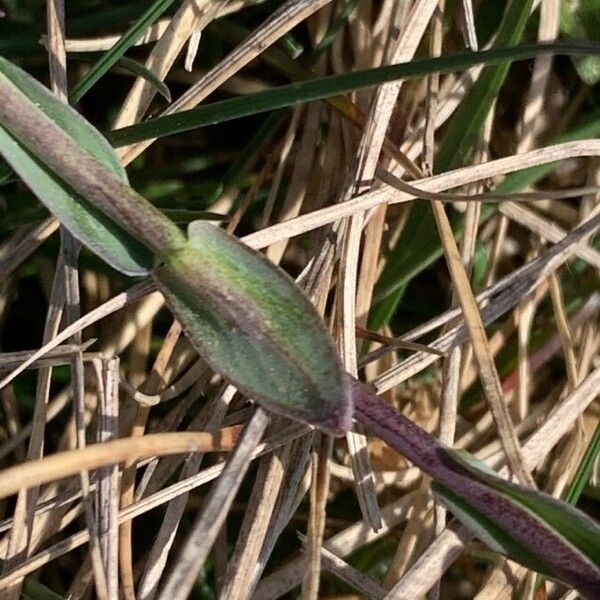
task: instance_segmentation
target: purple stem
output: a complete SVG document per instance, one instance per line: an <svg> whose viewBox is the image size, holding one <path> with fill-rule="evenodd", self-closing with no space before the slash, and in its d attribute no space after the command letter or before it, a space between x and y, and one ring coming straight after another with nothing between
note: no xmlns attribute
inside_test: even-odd
<svg viewBox="0 0 600 600"><path fill-rule="evenodd" d="M501 493L473 478L456 462L439 441L380 399L370 387L349 377L349 383L354 402L354 417L368 429L377 435L435 480L447 487L507 532L549 568L548 572L573 587L589 598L597 597L600 589L600 571L560 535L539 521L536 517Z"/></svg>

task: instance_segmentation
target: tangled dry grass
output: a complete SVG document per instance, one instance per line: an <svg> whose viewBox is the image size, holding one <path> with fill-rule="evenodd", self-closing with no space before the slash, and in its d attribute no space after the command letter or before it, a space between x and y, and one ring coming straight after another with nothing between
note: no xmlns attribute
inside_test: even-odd
<svg viewBox="0 0 600 600"><path fill-rule="evenodd" d="M487 106L470 92L497 67L381 85L332 102L312 102L237 126L224 125L117 149L134 185L175 219L190 220L206 209L221 216L227 230L290 271L327 322L349 372L371 382L385 398L446 444L469 450L496 468L512 460L524 480L559 497L569 497L585 456L593 462L598 453L599 311L597 230L600 177L598 86L581 80L570 59L541 56L504 74ZM484 548L435 501L427 478L408 461L359 429L336 441L305 426L257 410L199 360L151 283L132 284L80 253L78 245L64 230L57 249L58 222L37 213L11 223L9 209L0 252L2 343L0 370L12 379L0 391L2 406L0 496L5 497L0 541L2 597L63 598L181 598L181 580L204 565L190 598L277 598L302 591L303 597L422 598L509 598L517 590L525 597L574 597L555 582L536 589L536 576ZM314 74L353 71L493 42L494 23L485 2L295 0L263 8L254 0L182 1L146 31L131 53L177 96L168 106L156 81L112 71L79 109L102 126L119 128L196 106L214 93L239 95L273 87L291 74L260 60L277 40L303 44L306 52L334 34L314 63ZM47 0L47 38L52 89L63 99L85 72L81 64L65 60L69 52L102 52L118 41L126 23L71 40L65 33L63 1ZM526 36L548 42L560 35L561 0L534 3ZM230 52L210 47L223 18L229 18L228 43L238 24L254 32ZM473 153L450 147L444 137L473 126L477 128ZM579 505L598 516L598 486L593 475ZM4 187L7 208L23 200L23 187ZM41 63L34 56L23 64L39 70Z"/></svg>

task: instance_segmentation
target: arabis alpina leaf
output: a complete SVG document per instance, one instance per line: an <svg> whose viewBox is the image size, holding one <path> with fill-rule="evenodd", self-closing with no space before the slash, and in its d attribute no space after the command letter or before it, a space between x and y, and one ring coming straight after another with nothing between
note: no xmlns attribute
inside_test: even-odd
<svg viewBox="0 0 600 600"><path fill-rule="evenodd" d="M135 238L91 204L43 164L39 157L33 155L0 119L0 151L10 165L33 192L72 234L117 270L129 275L146 275L153 265L152 254ZM126 174L112 148L103 136L72 108L59 101L50 91L26 73L0 56L0 103L4 100L2 86L10 86L20 97L20 108L25 115L32 110L41 111L48 120L56 124L80 146L122 181L127 183ZM72 159L77 162L77 155Z"/></svg>
<svg viewBox="0 0 600 600"><path fill-rule="evenodd" d="M489 488L489 513L485 515L459 487L453 488L446 484L433 483L433 488L455 515L472 529L484 541L491 547L509 556L522 564L551 578L573 582L580 578L579 590L592 589L600 582L600 527L585 514L571 506L537 490L524 488L498 476L486 465L467 452L445 448L443 458L445 463L458 473L462 472L471 479ZM507 501L514 514L513 518L506 519L503 527L491 517L494 513L494 504L500 502L506 507Z"/></svg>
<svg viewBox="0 0 600 600"><path fill-rule="evenodd" d="M528 567L573 586L586 596L595 597L600 586L599 550L600 533L596 524L578 510L543 493L523 488L501 478L486 466L467 453L463 454L446 447L393 408L380 400L370 387L350 379L349 384L353 394L355 418L397 450L434 479L432 488L448 506L455 516L491 547Z"/></svg>
<svg viewBox="0 0 600 600"><path fill-rule="evenodd" d="M215 369L247 395L277 412L302 419L333 433L346 432L351 424L352 405L344 381L341 362L318 314L286 274L263 257L221 230L202 222L191 224L188 238L168 219L114 174L115 166L93 155L96 141L104 149L102 138L83 118L59 103L25 73L16 71L17 86L0 71L0 127L5 135L0 140L0 151L69 230L85 244L125 273L144 273L150 264L155 267L152 272L171 307L202 357ZM143 270L125 264L114 252L115 238L108 235L111 227L122 230L122 248L127 250L140 244ZM34 180L38 174L49 185L53 183L65 190L59 202ZM65 114L71 115L75 124L82 127L67 127ZM47 113L36 106L42 102L50 107ZM32 103L22 88L41 102ZM87 144L78 145L80 132ZM83 198L68 194L75 189ZM10 64L4 69L14 75Z"/></svg>
<svg viewBox="0 0 600 600"><path fill-rule="evenodd" d="M246 247L235 238L209 223L198 221L190 225L188 246L169 254L153 272L155 279L195 346L212 367L232 382L244 393L276 412L301 419L333 433L342 433L349 429L352 409L344 381L340 360L319 316L291 279L262 255Z"/></svg>

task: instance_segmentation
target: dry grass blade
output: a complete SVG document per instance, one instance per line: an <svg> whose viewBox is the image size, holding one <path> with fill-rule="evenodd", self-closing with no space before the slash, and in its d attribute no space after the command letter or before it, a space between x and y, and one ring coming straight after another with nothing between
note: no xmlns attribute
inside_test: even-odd
<svg viewBox="0 0 600 600"><path fill-rule="evenodd" d="M228 510L248 468L253 452L268 424L269 416L259 407L243 432L223 472L207 498L202 513L192 529L176 563L175 567L167 581L158 599L163 600L185 600L191 591L200 569L204 563L219 531L226 518Z"/></svg>
<svg viewBox="0 0 600 600"><path fill-rule="evenodd" d="M517 157L509 157L498 159L474 166L461 168L454 171L412 182L413 187L421 190L418 194L405 192L388 187L380 188L360 195L346 202L321 209L300 217L274 225L242 238L245 243L253 248L260 249L275 243L307 232L360 212L374 208L382 204L397 204L407 202L423 195L422 190L426 192L438 192L501 176L520 170L566 159L590 156L600 156L600 141L593 139L574 142L568 142L530 151Z"/></svg>
<svg viewBox="0 0 600 600"><path fill-rule="evenodd" d="M434 348L432 348L426 345L399 338L394 338L377 333L357 326L356 329L357 336L363 339L375 341L390 347L409 350L417 352L417 351L429 353L439 356L445 356L444 353Z"/></svg>
<svg viewBox="0 0 600 600"><path fill-rule="evenodd" d="M250 591L253 593L271 554L278 538L298 508L310 485L308 468L313 435L311 434L303 437L292 444L288 461L288 468L271 520L257 563L254 569Z"/></svg>
<svg viewBox="0 0 600 600"><path fill-rule="evenodd" d="M387 590L391 589L412 562L418 549L430 535L426 535L426 529L431 530L432 520L430 480L424 477L417 489L412 511L402 535L395 554L382 583L383 588Z"/></svg>
<svg viewBox="0 0 600 600"><path fill-rule="evenodd" d="M344 557L365 544L371 543L389 533L391 529L406 520L411 510L412 503L415 498L415 493L408 493L401 498L388 504L382 508L382 527L378 532L374 532L367 521L361 520L344 529L324 542L323 547L339 557ZM285 594L301 583L305 570L306 560L304 556L291 561L281 568L263 579L256 588L255 597L265 600L273 600Z"/></svg>
<svg viewBox="0 0 600 600"><path fill-rule="evenodd" d="M25 370L49 352L71 337L75 333L96 322L116 311L155 291L155 286L151 281L146 281L133 287L129 290L118 295L79 319L64 329L51 340L45 344L37 351L32 354L0 382L0 388L4 387Z"/></svg>
<svg viewBox="0 0 600 600"><path fill-rule="evenodd" d="M90 556L94 577L94 581L98 596L110 600L115 600L109 589L108 578L106 567L108 561L102 559L98 529L98 523L102 518L96 515L94 498L90 493L90 484L88 471L83 469L80 472L80 481L82 493L82 501L86 522L90 535ZM65 275L65 315L67 324L77 321L80 316L80 299L78 261L81 247L79 242L65 229L61 227L61 247L63 251ZM71 367L72 381L73 409L76 432L76 447L82 449L86 447L85 398L85 385L83 361L81 351L73 355ZM73 342L80 345L82 340L81 332L77 331L72 338ZM114 582L118 576L114 570L112 578ZM107 395L113 392L106 390Z"/></svg>
<svg viewBox="0 0 600 600"><path fill-rule="evenodd" d="M4 498L22 490L77 474L83 469L90 470L109 465L148 457L195 452L231 451L236 444L240 428L236 426L221 430L217 433L195 432L172 432L153 434L135 438L124 438L100 444L89 445L82 449L72 450L53 454L44 458L0 471L0 498Z"/></svg>
<svg viewBox="0 0 600 600"><path fill-rule="evenodd" d="M361 240L365 216L359 212L351 217L345 234L340 267L341 309L341 340L343 361L347 371L353 375L357 374L357 345L355 331L357 319L356 306L358 297L362 298L363 306L372 295L376 278L362 279L358 288L357 281ZM348 184L344 200L349 200L355 192L364 189L365 183L373 179L393 109L402 86L402 81L378 87L373 104L366 121L355 160L354 171ZM380 517L364 433L357 427L355 431L348 434L347 439L357 486L357 492L362 511L371 521L375 530L380 527ZM418 0L411 11L404 31L389 58L389 62L402 62L412 59L438 1L436 0Z"/></svg>
<svg viewBox="0 0 600 600"><path fill-rule="evenodd" d="M49 39L49 66L51 87L53 91L62 101L66 101L67 85L65 38L65 17L64 0L50 0L47 4L46 21ZM19 490L19 494L4 564L4 573L25 557L29 552L34 524L33 515L38 495L38 488L31 490ZM34 424L27 456L28 461L33 461L43 455L44 433L46 417L46 407L50 390L51 368L44 368L39 373L36 394L36 406L34 414ZM54 305L48 312L43 341L47 341L56 334L62 313L63 305L66 299L65 290L61 289L63 285L68 289L66 250L63 245L56 269L52 293ZM98 593L101 600L106 596L105 574L98 570ZM83 367L80 350L73 354L73 365L81 374ZM6 593L7 600L20 596L21 586L19 582ZM46 233L53 228L50 224L43 229ZM73 339L76 345L81 346L81 339ZM17 260L20 261L21 253L16 252ZM33 239L40 239L41 230Z"/></svg>
<svg viewBox="0 0 600 600"><path fill-rule="evenodd" d="M30 256L45 240L58 230L59 224L55 218L51 217L36 225L23 227L14 234L0 246L0 281L2 281Z"/></svg>
<svg viewBox="0 0 600 600"><path fill-rule="evenodd" d="M481 311L484 322L489 323L516 305L522 296L528 293L537 286L539 281L550 274L575 253L578 242L600 228L600 216L596 216L576 229L536 260L525 265L504 278L479 295L478 300L494 299ZM437 357L429 353L417 353L380 375L373 381L379 392L385 391L419 372L437 360ZM463 326L457 326L428 345L442 351L448 351L456 344L460 344L467 340L467 329ZM415 337L447 322L458 315L456 311L450 310L430 323L420 328L409 337Z"/></svg>
<svg viewBox="0 0 600 600"><path fill-rule="evenodd" d="M118 522L119 502L119 470L117 464L100 470L97 483L98 493L98 533L103 562L104 570L107 576L107 597L112 600L119 600L119 576L118 572L119 550ZM106 443L118 437L118 359L113 359L103 364L105 373L104 392L100 397L101 407L101 415L99 437L99 443Z"/></svg>
<svg viewBox="0 0 600 600"><path fill-rule="evenodd" d="M310 495L310 510L306 543L307 563L302 583L302 600L317 600L319 591L321 566L321 550L326 519L326 505L330 482L330 476L329 463L333 446L333 441L331 437L321 433L316 433L313 439L313 447Z"/></svg>
<svg viewBox="0 0 600 600"><path fill-rule="evenodd" d="M526 227L544 239L555 243L564 238L565 234L564 230L556 224L545 219L529 209L511 202L500 205L500 212L512 220ZM584 259L596 268L600 270L600 252L584 243L579 243L576 248L577 255Z"/></svg>
<svg viewBox="0 0 600 600"><path fill-rule="evenodd" d="M219 477L224 470L226 464L222 462L214 466L206 469L196 475L171 485L131 505L119 513L119 523L121 524L158 507L186 493ZM52 561L89 541L89 534L88 530L83 530L42 551L26 560L8 574L0 578L0 590L14 584L28 574L33 572ZM259 444L252 453L252 459L270 452L307 434L307 426L294 424Z"/></svg>
<svg viewBox="0 0 600 600"><path fill-rule="evenodd" d="M208 73L165 111L163 115L172 114L195 106L278 39L299 23L324 6L332 0L290 0L275 11L271 16L261 27ZM129 163L149 146L155 140L147 140L138 144L119 149L119 155L125 164ZM129 119L121 118L115 123L115 127L120 127L131 123L135 120L132 114Z"/></svg>
<svg viewBox="0 0 600 600"><path fill-rule="evenodd" d="M272 454L261 459L253 489L248 502L249 509L245 515L231 559L224 577L225 584L220 593L220 597L230 600L242 600L253 597L251 584L255 568L281 487L288 462L290 447L284 446Z"/></svg>
<svg viewBox="0 0 600 600"><path fill-rule="evenodd" d="M118 34L116 35L101 36L92 38L66 38L65 43L67 52L90 52L109 51L122 36ZM133 46L140 46L155 42L161 38L169 24L169 19L161 19L152 24L141 37L136 40ZM43 35L41 42L45 44L47 39Z"/></svg>
<svg viewBox="0 0 600 600"><path fill-rule="evenodd" d="M325 548L321 548L321 561L325 570L333 574L370 600L382 600L386 594L385 590L369 577L354 568L346 562ZM305 540L304 536L300 536L301 542Z"/></svg>
<svg viewBox="0 0 600 600"><path fill-rule="evenodd" d="M214 2L207 0L185 0L181 5L161 37L154 47L145 64L146 68L154 73L160 80L164 79L187 40L196 31L201 31L214 17L217 11L222 5L226 4L226 0L218 0ZM115 128L123 127L132 124L141 120L157 90L154 86L144 79L138 78L134 84L114 124Z"/></svg>
<svg viewBox="0 0 600 600"><path fill-rule="evenodd" d="M131 520L121 525L119 532L119 557L123 596L127 599L135 600L134 576L133 571L132 530ZM165 377L167 366L182 330L178 322L173 323L155 360L150 376L145 382L146 386L158 387ZM123 510L133 502L136 473L136 461L128 461L124 467L121 483L120 508ZM137 408L131 432L132 437L143 436L149 412L149 404L140 404Z"/></svg>
<svg viewBox="0 0 600 600"><path fill-rule="evenodd" d="M88 340L81 345L73 344L62 344L57 346L46 354L44 358L37 360L28 366L32 369L47 366L56 366L70 363L72 354L76 352L83 351L93 344L96 340ZM9 352L0 353L0 369L5 370L11 370L16 368L31 357L35 351L25 350L27 351ZM91 361L98 357L96 354L91 353L84 356L84 360Z"/></svg>
<svg viewBox="0 0 600 600"><path fill-rule="evenodd" d="M159 583L170 551L188 500L188 494L182 494L168 504L162 523L148 557L148 561L141 578L138 595L141 600L153 598L157 592ZM233 386L226 385L221 393L205 406L192 425L201 429L211 431L217 430L221 425L230 403L237 391ZM203 460L203 454L196 454L187 457L179 478L181 482L187 481L198 473Z"/></svg>
<svg viewBox="0 0 600 600"><path fill-rule="evenodd" d="M500 381L485 333L483 322L457 247L453 235L451 226L442 203L434 201L432 206L449 268L454 284L454 288L462 309L465 322L468 329L484 392L488 401L513 474L524 484L535 486L533 479L524 468L519 444L510 415L504 400Z"/></svg>

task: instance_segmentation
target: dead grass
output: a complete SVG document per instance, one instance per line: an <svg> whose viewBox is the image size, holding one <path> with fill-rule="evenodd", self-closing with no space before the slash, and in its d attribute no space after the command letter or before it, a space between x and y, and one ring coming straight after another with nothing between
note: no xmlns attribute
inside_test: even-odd
<svg viewBox="0 0 600 600"><path fill-rule="evenodd" d="M363 121L360 128L324 102L297 108L277 125L269 145L250 149L247 171L253 179L245 194L230 181L210 209L232 216L227 228L243 230L242 240L298 274L298 283L325 317L348 371L368 379L397 406L446 443L468 449L498 468L507 463L522 482L563 497L599 420L598 252L592 238L599 226L600 139L553 142L555 122L565 131L575 128L578 112L569 113L566 64L545 56L533 61L531 75L520 80L520 105L507 107L501 94L489 113L470 165L434 176L439 137L482 69L415 82L386 84L348 99ZM66 597L134 600L199 598L279 598L301 585L303 598L342 597L340 580L366 598L411 599L425 596L509 598L523 584L531 598L533 577L519 565L490 563L486 574L468 532L435 504L427 478L358 429L339 441L256 410L198 360L175 321L162 336L156 317L164 303L150 282L123 291L101 272L77 270L77 246L65 231L54 270L45 262L43 277L50 302L39 351L0 353L2 418L0 499L17 493L17 501L2 504L0 596L19 599L25 575L33 574ZM410 60L417 52L438 55L449 45L479 45L471 0L442 27L443 0L361 0L314 71L338 72ZM344 2L289 0L243 43L198 77L163 113L170 114L199 104L299 23L305 22L312 43L318 43L338 15ZM379 301L376 284L406 226L409 207L429 201L439 229L427 232L447 258L425 269L418 256L398 317L372 332L366 317ZM169 84L183 48L189 45L187 64L193 63L199 33L223 13L234 19L253 1L207 2L184 0L171 17L161 19L140 41L148 67ZM54 219L19 227L0 246L1 315L9 319L20 268L36 261L38 248L58 229ZM65 100L67 85L65 51L109 48L114 34L65 41L63 1L48 0L47 39L52 90ZM552 173L525 194L504 198L487 192L513 172L562 160L560 183ZM136 78L114 121L119 127L141 121L161 105L147 80ZM436 295L447 308L411 329L400 322L409 305L435 305L420 293ZM537 39L552 40L559 34L559 0L542 0ZM157 163L168 162L169 145L151 140L118 150L124 164L149 151ZM35 404L29 420L22 416L26 370L37 369ZM70 384L60 392L52 382L53 368L70 364ZM464 233L458 243L447 214L465 214ZM210 554L209 591L193 585ZM245 512L241 521L229 510L240 489ZM464 579L445 573L462 554ZM489 250L482 274L475 274L479 249ZM491 218L481 219L486 199L499 208ZM205 464L205 452L232 451ZM506 122L510 111L517 114L517 127ZM267 202L256 200L266 189Z"/></svg>

